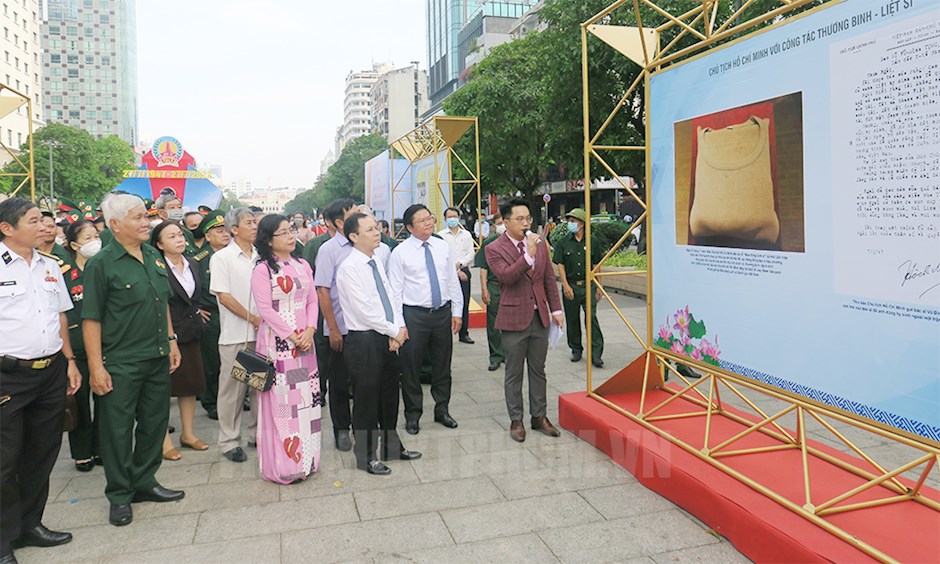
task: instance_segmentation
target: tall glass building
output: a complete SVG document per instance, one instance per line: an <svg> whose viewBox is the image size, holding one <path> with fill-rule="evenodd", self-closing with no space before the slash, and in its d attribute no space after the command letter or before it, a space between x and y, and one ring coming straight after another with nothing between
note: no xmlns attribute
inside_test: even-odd
<svg viewBox="0 0 940 564"><path fill-rule="evenodd" d="M116 135L132 145L138 142L138 108L135 0L46 0L42 41L44 112L47 122L58 122L82 128L97 136Z"/></svg>
<svg viewBox="0 0 940 564"><path fill-rule="evenodd" d="M465 69L467 56L478 48L509 40L509 30L515 20L523 16L538 0L426 0L426 21L428 56L428 73L430 108L426 115L432 115L439 111L441 104L446 97L460 87L461 72ZM505 35L504 39L484 41L486 34Z"/></svg>

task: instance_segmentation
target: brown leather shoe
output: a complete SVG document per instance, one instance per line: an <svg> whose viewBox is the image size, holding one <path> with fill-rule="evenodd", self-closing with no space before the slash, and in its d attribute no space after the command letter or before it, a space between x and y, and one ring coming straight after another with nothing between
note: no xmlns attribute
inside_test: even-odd
<svg viewBox="0 0 940 564"><path fill-rule="evenodd" d="M522 420L512 420L510 428L510 434L512 439L518 442L524 442L526 433Z"/></svg>
<svg viewBox="0 0 940 564"><path fill-rule="evenodd" d="M533 430L539 431L551 437L559 437L560 433L558 429L554 427L550 421L546 417L533 417L531 420L531 426Z"/></svg>

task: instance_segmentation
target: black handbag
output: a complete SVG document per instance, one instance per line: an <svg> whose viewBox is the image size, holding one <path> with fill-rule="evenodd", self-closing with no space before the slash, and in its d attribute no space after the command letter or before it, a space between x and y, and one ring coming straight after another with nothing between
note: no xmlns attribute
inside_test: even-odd
<svg viewBox="0 0 940 564"><path fill-rule="evenodd" d="M237 380L246 384L252 388L260 392L265 392L269 390L273 384L275 377L275 369L274 364L270 359L252 350L247 349L237 352L236 359L232 371L232 377Z"/></svg>
<svg viewBox="0 0 940 564"><path fill-rule="evenodd" d="M255 351L246 348L237 353L231 374L232 378L244 383L259 392L266 392L272 387L276 373L273 361ZM250 324L246 334L246 346L250 330ZM250 311L251 297L249 293L249 304L247 310Z"/></svg>

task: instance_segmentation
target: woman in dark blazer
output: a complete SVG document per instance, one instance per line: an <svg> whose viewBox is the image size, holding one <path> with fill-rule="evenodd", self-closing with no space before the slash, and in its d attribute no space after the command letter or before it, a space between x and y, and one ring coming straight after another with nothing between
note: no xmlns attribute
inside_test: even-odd
<svg viewBox="0 0 940 564"><path fill-rule="evenodd" d="M169 301L169 309L182 359L179 368L171 374L171 395L178 398L182 428L180 436L181 446L197 450L208 450L208 444L196 437L193 431L193 423L195 415L196 396L206 390L199 339L202 335L208 314L199 307L204 282L201 278L201 271L197 263L184 255L186 241L181 226L176 222L167 220L155 226L151 234L151 245L158 249L163 256L169 273L168 280L173 293ZM163 456L165 460L179 460L181 456L167 433L164 441Z"/></svg>

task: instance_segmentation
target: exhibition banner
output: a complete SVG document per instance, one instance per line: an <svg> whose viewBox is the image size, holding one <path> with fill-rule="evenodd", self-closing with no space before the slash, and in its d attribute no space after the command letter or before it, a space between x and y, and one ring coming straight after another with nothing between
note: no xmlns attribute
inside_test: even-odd
<svg viewBox="0 0 940 564"><path fill-rule="evenodd" d="M143 199L155 200L161 196L171 194L179 197L185 209L194 210L201 206L216 209L219 205L223 196L222 190L211 181L211 173L197 170L195 159L187 152L176 137L164 136L154 141L150 149L141 158L141 166L137 169L124 171L123 175L125 179L115 189L139 196Z"/></svg>
<svg viewBox="0 0 940 564"><path fill-rule="evenodd" d="M364 202L374 210L376 219L384 219L391 223L393 217L400 218L404 210L411 205L411 191L412 193L410 162L405 159L390 159L388 149L365 163L365 193Z"/></svg>
<svg viewBox="0 0 940 564"><path fill-rule="evenodd" d="M448 151L444 150L412 163L412 202L424 204L438 220L438 227L443 229L444 210L451 205L451 170Z"/></svg>
<svg viewBox="0 0 940 564"><path fill-rule="evenodd" d="M650 78L649 113L651 168L654 346L935 441L940 441L940 1L896 0L846 2L814 11L664 70Z"/></svg>

